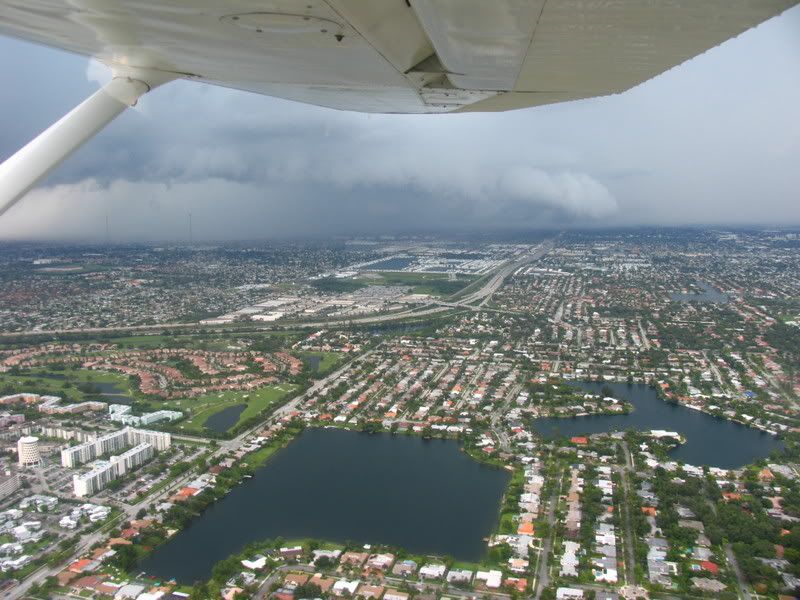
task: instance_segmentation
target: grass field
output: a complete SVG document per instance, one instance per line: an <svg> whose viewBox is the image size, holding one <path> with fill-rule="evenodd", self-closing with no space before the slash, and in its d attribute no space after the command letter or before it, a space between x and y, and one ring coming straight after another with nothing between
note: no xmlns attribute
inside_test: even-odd
<svg viewBox="0 0 800 600"><path fill-rule="evenodd" d="M224 351L233 343L231 339L224 337L218 337L212 339L204 335L167 335L156 334L152 335L140 335L112 338L106 341L117 344L123 348L135 348L148 349L164 347L168 347Z"/></svg>
<svg viewBox="0 0 800 600"><path fill-rule="evenodd" d="M72 401L81 401L89 397L97 397L96 393L88 393L77 388L78 385L98 383L115 385L121 394L131 395L131 391L128 378L120 374L68 367L61 370L51 370L40 368L21 371L20 374L6 373L0 373L0 389L15 393L28 392L59 396Z"/></svg>
<svg viewBox="0 0 800 600"><path fill-rule="evenodd" d="M316 369L310 368L314 375L320 376L325 375L332 371L341 361L342 356L341 353L333 352L305 352L301 354L301 358L305 360L314 357L319 357L319 363Z"/></svg>
<svg viewBox="0 0 800 600"><path fill-rule="evenodd" d="M233 427L246 420L257 415L262 411L295 390L296 386L292 384L279 384L245 392L237 391L227 391L191 398L149 403L155 408L180 410L189 415L188 419L180 423L178 428L187 433L203 434L205 421L211 416L228 407L240 404L248 404Z"/></svg>

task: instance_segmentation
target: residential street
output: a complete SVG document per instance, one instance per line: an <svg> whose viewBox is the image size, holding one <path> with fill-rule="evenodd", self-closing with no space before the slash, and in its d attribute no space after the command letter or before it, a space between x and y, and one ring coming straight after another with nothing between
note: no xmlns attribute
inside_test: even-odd
<svg viewBox="0 0 800 600"><path fill-rule="evenodd" d="M636 580L635 539L631 522L631 517L629 512L630 500L632 493L629 480L628 475L633 472L633 463L627 443L623 440L619 445L623 452L625 457L625 467L618 470L622 481L625 500L624 522L625 572L625 579L628 586L636 586Z"/></svg>

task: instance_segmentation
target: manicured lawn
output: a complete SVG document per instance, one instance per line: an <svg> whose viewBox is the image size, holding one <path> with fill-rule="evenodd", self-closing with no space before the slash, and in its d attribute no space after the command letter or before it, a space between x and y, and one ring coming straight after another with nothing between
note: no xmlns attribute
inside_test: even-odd
<svg viewBox="0 0 800 600"><path fill-rule="evenodd" d="M269 445L247 455L244 460L246 463L254 468L260 466L268 460L273 454L282 449L282 446L273 445Z"/></svg>
<svg viewBox="0 0 800 600"><path fill-rule="evenodd" d="M296 386L292 384L281 384L269 386L246 392L234 391L221 392L198 397L155 403L151 403L154 407L158 406L165 409L178 409L190 414L190 418L182 423L178 428L188 433L202 433L204 429L204 424L209 417L228 407L244 403L248 404L233 427L239 423L259 414L263 410L295 390Z"/></svg>
<svg viewBox="0 0 800 600"><path fill-rule="evenodd" d="M113 384L119 389L122 394L131 395L128 378L120 374L69 367L62 370L50 370L42 368L23 370L20 374L0 373L0 388L8 387L16 392L32 392L55 395L69 400L78 401L84 400L88 396L97 397L97 394L88 394L75 387L80 384L102 383ZM54 374L57 378L46 376ZM66 383L68 387L64 387Z"/></svg>
<svg viewBox="0 0 800 600"><path fill-rule="evenodd" d="M173 348L200 349L215 351L222 351L227 350L228 346L235 344L232 339L218 336L214 338L204 335L162 335L143 335L125 336L108 340L124 348L136 348L147 349L165 347Z"/></svg>

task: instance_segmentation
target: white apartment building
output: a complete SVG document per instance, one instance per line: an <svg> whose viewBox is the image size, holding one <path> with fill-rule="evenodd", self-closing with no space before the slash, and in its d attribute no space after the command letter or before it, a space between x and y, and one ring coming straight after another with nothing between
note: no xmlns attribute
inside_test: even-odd
<svg viewBox="0 0 800 600"><path fill-rule="evenodd" d="M150 443L143 442L128 450L122 454L113 456L107 461L99 461L92 470L85 473L73 476L73 484L74 492L77 497L84 497L95 493L103 489L111 482L150 460L154 455L154 448Z"/></svg>
<svg viewBox="0 0 800 600"><path fill-rule="evenodd" d="M4 499L12 494L20 488L20 481L17 474L12 474L9 470L4 474L0 474L0 500Z"/></svg>
<svg viewBox="0 0 800 600"><path fill-rule="evenodd" d="M130 444L140 444L145 442L151 444L156 451L162 451L168 449L171 445L171 434L166 432L161 432L141 429L127 428L130 438Z"/></svg>
<svg viewBox="0 0 800 600"><path fill-rule="evenodd" d="M139 425L148 425L160 421L173 421L181 419L183 417L183 413L178 411L161 410L141 415Z"/></svg>
<svg viewBox="0 0 800 600"><path fill-rule="evenodd" d="M62 466L72 468L90 461L102 455L120 450L128 445L128 435L125 429L109 433L75 446L64 448L61 452L61 458Z"/></svg>
<svg viewBox="0 0 800 600"><path fill-rule="evenodd" d="M106 434L97 438L75 446L63 448L61 452L61 462L64 467L73 468L91 461L102 455L117 452L128 446L149 443L156 451L163 451L171 446L171 434L126 427L120 430Z"/></svg>
<svg viewBox="0 0 800 600"><path fill-rule="evenodd" d="M122 476L139 466L152 459L154 455L154 448L149 442L143 442L128 450L121 455L113 456L110 462L117 466L118 476Z"/></svg>
<svg viewBox="0 0 800 600"><path fill-rule="evenodd" d="M41 435L45 437L62 439L66 440L70 440L74 439L80 442L84 442L92 440L97 437L95 433L74 429L67 428L59 426L43 426L41 429Z"/></svg>
<svg viewBox="0 0 800 600"><path fill-rule="evenodd" d="M128 411L118 410L110 412L109 419L130 426L144 426L161 421L174 421L183 418L183 413L176 411L162 410L144 414L139 416L133 415Z"/></svg>

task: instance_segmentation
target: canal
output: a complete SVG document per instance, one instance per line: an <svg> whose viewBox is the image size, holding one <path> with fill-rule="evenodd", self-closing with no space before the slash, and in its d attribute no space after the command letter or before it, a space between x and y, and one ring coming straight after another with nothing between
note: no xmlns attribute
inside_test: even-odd
<svg viewBox="0 0 800 600"><path fill-rule="evenodd" d="M623 415L593 415L570 418L540 418L533 422L534 427L543 437L550 438L558 435L571 436L632 429L641 431L659 429L678 432L686 438L686 443L671 451L670 457L675 460L694 465L705 465L726 468L737 468L769 455L772 451L782 448L782 442L768 433L688 408L661 400L653 389L643 384L581 382L575 384L593 394L600 394L604 385L608 385L613 391L614 397L628 401L633 405L633 412Z"/></svg>
<svg viewBox="0 0 800 600"><path fill-rule="evenodd" d="M478 561L486 551L484 539L497 528L501 499L510 478L509 472L480 464L461 452L458 442L450 440L423 440L416 437L365 434L333 429L308 429L257 471L253 479L246 480L143 561L140 567L149 574L163 579L174 578L185 584L208 578L213 564L237 552L249 542L278 537L289 539L309 538L393 545L415 553L449 555L461 560Z"/></svg>

